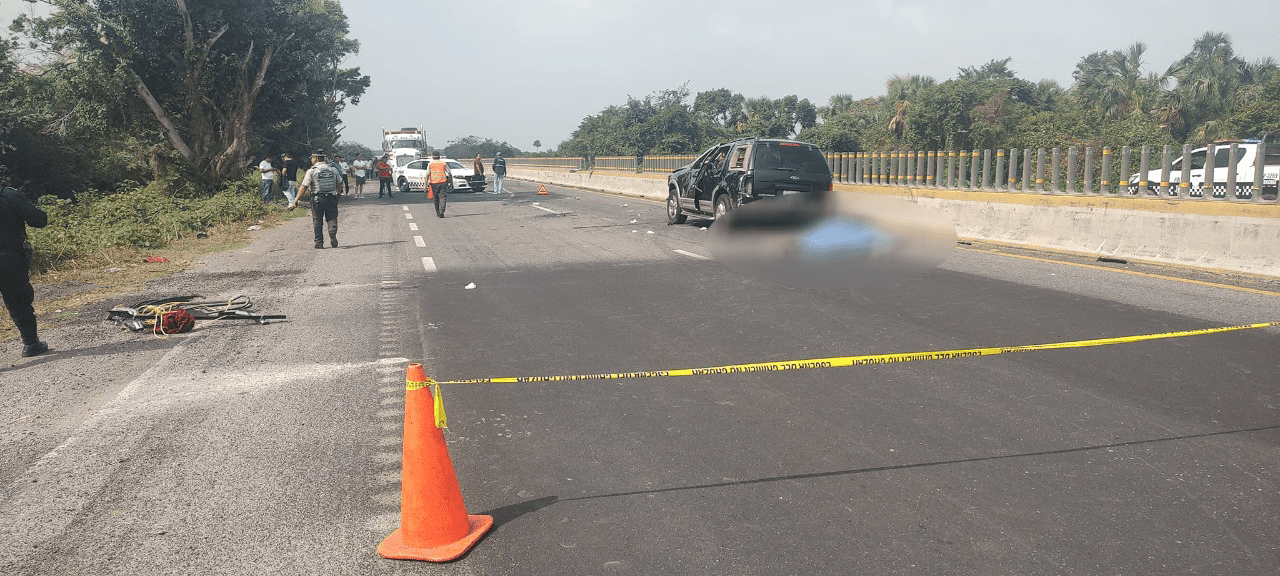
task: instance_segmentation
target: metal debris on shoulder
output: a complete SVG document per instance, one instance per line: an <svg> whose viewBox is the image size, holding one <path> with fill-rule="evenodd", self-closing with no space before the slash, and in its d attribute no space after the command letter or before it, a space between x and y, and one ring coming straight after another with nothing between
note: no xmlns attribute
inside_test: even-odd
<svg viewBox="0 0 1280 576"><path fill-rule="evenodd" d="M188 295L140 302L130 306L116 306L109 311L107 319L115 321L123 327L136 332L157 329L157 320L167 314L171 314L180 310L188 314L195 320L251 320L263 325L272 320L286 320L286 315L275 315L259 314L249 311L253 306L249 296L240 295L227 300L198 300L204 297L200 295Z"/></svg>

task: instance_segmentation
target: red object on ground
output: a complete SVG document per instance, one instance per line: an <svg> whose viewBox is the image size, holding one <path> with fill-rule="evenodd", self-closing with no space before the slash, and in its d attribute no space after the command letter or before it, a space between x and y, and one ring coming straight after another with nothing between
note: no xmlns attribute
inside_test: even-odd
<svg viewBox="0 0 1280 576"><path fill-rule="evenodd" d="M168 262L168 259L164 257L148 257L144 260L150 263L163 263Z"/></svg>

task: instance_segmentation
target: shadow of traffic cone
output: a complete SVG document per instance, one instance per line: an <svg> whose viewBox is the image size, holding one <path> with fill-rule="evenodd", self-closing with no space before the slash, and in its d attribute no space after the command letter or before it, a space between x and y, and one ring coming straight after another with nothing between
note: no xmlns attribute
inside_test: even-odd
<svg viewBox="0 0 1280 576"><path fill-rule="evenodd" d="M434 398L421 364L409 364L407 371L402 469L401 525L378 546L377 553L384 558L444 562L455 560L467 552L494 525L492 516L467 515L460 490L441 429L437 425Z"/></svg>

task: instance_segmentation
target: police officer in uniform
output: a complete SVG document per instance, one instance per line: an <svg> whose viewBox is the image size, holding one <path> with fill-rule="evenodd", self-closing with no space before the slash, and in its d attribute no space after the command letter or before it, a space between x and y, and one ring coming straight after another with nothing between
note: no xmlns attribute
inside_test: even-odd
<svg viewBox="0 0 1280 576"><path fill-rule="evenodd" d="M295 207L298 200L310 193L312 201L312 212L315 242L314 246L317 250L324 248L324 225L327 220L330 245L335 248L338 246L337 236L338 200L339 193L342 189L341 176L336 169L328 164L324 150L317 150L312 155L311 159L313 166L305 173L298 196L290 207Z"/></svg>
<svg viewBox="0 0 1280 576"><path fill-rule="evenodd" d="M19 192L13 188L5 187L0 192L0 291L9 314L20 332L24 345L21 356L28 357L38 355L48 350L48 346L37 338L37 324L33 306L34 291L29 278L30 246L27 242L26 225L42 229L48 222L47 214L33 205Z"/></svg>

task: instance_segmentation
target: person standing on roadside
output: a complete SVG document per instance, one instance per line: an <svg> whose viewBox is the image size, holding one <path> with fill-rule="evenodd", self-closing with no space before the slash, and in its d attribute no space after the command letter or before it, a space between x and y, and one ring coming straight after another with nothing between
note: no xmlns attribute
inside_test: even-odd
<svg viewBox="0 0 1280 576"><path fill-rule="evenodd" d="M480 154L477 154L473 164L473 171L476 179L482 186L485 182L485 168Z"/></svg>
<svg viewBox="0 0 1280 576"><path fill-rule="evenodd" d="M428 178L429 196L433 197L435 207L438 217L443 218L447 199L447 195L452 179L452 174L446 162L441 159L440 151L433 151L431 161L428 165Z"/></svg>
<svg viewBox="0 0 1280 576"><path fill-rule="evenodd" d="M326 162L326 153L322 150L316 150L311 157L312 166L304 175L298 199L307 194L311 195L315 248L320 249L324 248L324 223L328 223L328 233L331 247L336 248L338 244L337 238L338 196L342 188L341 174ZM296 202L290 205L290 210L296 206Z"/></svg>
<svg viewBox="0 0 1280 576"><path fill-rule="evenodd" d="M338 170L341 175L342 187L342 194L346 195L350 195L350 188L349 177L350 167L345 161L344 157L340 155L335 155L334 158L335 161L334 166Z"/></svg>
<svg viewBox="0 0 1280 576"><path fill-rule="evenodd" d="M279 181L281 189L285 197L286 203L291 208L296 205L298 193L296 178L296 174L300 166L299 162L293 159L290 154L286 153L282 155L282 169Z"/></svg>
<svg viewBox="0 0 1280 576"><path fill-rule="evenodd" d="M374 168L379 180L379 197L383 197L383 190L386 190L387 197L393 197L392 192L392 171L388 161L388 156L383 155L378 161Z"/></svg>
<svg viewBox="0 0 1280 576"><path fill-rule="evenodd" d="M503 192L503 183L506 172L506 162L501 152L497 152L491 166L494 176L494 194L499 194Z"/></svg>
<svg viewBox="0 0 1280 576"><path fill-rule="evenodd" d="M259 163L258 167L261 177L261 200L263 204L269 203L272 195L274 182L276 173L276 169L272 162L272 156L267 156Z"/></svg>
<svg viewBox="0 0 1280 576"><path fill-rule="evenodd" d="M0 192L0 291L9 314L19 331L23 342L22 357L29 357L38 355L48 350L48 345L38 339L36 318L34 310L34 289L30 282L31 245L27 242L26 227L44 228L48 223L48 217L45 212L37 208L18 191L5 186Z"/></svg>
<svg viewBox="0 0 1280 576"><path fill-rule="evenodd" d="M368 173L371 168L371 163L363 158L363 154L357 154L352 164L352 169L356 182L356 197L363 197L363 187L368 176Z"/></svg>

